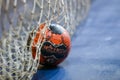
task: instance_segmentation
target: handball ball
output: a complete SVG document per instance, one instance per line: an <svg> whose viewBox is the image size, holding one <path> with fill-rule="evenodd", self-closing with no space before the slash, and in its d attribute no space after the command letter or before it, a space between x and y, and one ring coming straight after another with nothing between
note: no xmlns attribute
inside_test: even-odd
<svg viewBox="0 0 120 80"><path fill-rule="evenodd" d="M45 27L45 24L41 24L37 33L36 34L35 38L34 36L33 44L37 44L39 41L40 43L40 39L43 43L43 44L41 48L40 60L40 64L44 66L55 66L59 64L65 60L69 53L71 45L71 42L69 34L62 26L55 24L51 24L50 27L49 25L45 31L45 33L43 36L42 33L40 31L46 28L43 27ZM32 46L32 54L33 58L35 58L36 52L36 47L34 46ZM47 35L45 37L45 42L44 40L44 35Z"/></svg>

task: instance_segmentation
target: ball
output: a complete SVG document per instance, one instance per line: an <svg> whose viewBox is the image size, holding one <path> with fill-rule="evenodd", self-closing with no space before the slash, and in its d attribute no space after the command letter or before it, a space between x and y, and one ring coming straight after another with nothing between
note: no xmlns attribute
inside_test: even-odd
<svg viewBox="0 0 120 80"><path fill-rule="evenodd" d="M49 24L51 25L47 27L45 31L44 29L46 28L44 28L46 24L41 24L39 27L38 31L36 32L36 36L34 37L33 42L32 44L38 44L38 42L43 42L40 53L40 64L46 66L56 66L65 60L69 53L71 46L71 42L69 34L63 27L57 24ZM36 54L36 47L32 45L32 54L33 58L35 58ZM41 31L45 32L43 36L43 32L42 34Z"/></svg>

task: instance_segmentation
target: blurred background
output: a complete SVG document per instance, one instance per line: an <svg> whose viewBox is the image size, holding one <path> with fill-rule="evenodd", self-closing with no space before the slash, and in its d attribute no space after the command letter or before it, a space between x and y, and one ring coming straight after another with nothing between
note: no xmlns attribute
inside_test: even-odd
<svg viewBox="0 0 120 80"><path fill-rule="evenodd" d="M78 26L73 38L72 39L72 46L70 54L66 60L56 68L50 69L44 69L38 70L38 72L34 75L33 80L120 80L120 0L91 0L91 4L89 12L87 18Z"/></svg>

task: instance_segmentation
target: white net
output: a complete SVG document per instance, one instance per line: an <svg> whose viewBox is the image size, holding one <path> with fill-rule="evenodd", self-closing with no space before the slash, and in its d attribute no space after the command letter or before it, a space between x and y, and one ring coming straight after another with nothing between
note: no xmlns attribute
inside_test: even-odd
<svg viewBox="0 0 120 80"><path fill-rule="evenodd" d="M48 26L53 23L54 24L58 24L64 27L69 33L72 36L76 28L76 27L79 23L85 17L88 10L90 1L88 0L0 0L0 80L30 80L35 72L37 71L37 68L39 64L40 47L41 49L42 43L40 39L39 42L39 43L35 45L37 49L36 54L37 54L34 60L32 57L31 45L32 44L27 45L29 36L33 40L36 34L34 34L41 24L45 23L46 24L43 30L41 30L41 32L44 36L45 35L45 31ZM33 35L31 37L30 34L32 31Z"/></svg>

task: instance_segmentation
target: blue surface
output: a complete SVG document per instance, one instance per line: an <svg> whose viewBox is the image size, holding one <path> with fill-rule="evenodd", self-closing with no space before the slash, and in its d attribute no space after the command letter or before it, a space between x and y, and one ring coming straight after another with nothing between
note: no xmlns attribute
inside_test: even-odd
<svg viewBox="0 0 120 80"><path fill-rule="evenodd" d="M91 7L90 11L86 20L78 27L74 37L72 41L72 48L70 54L66 60L56 68L52 69L44 69L38 70L38 71L34 76L33 80L120 80L120 0L92 0Z"/></svg>

